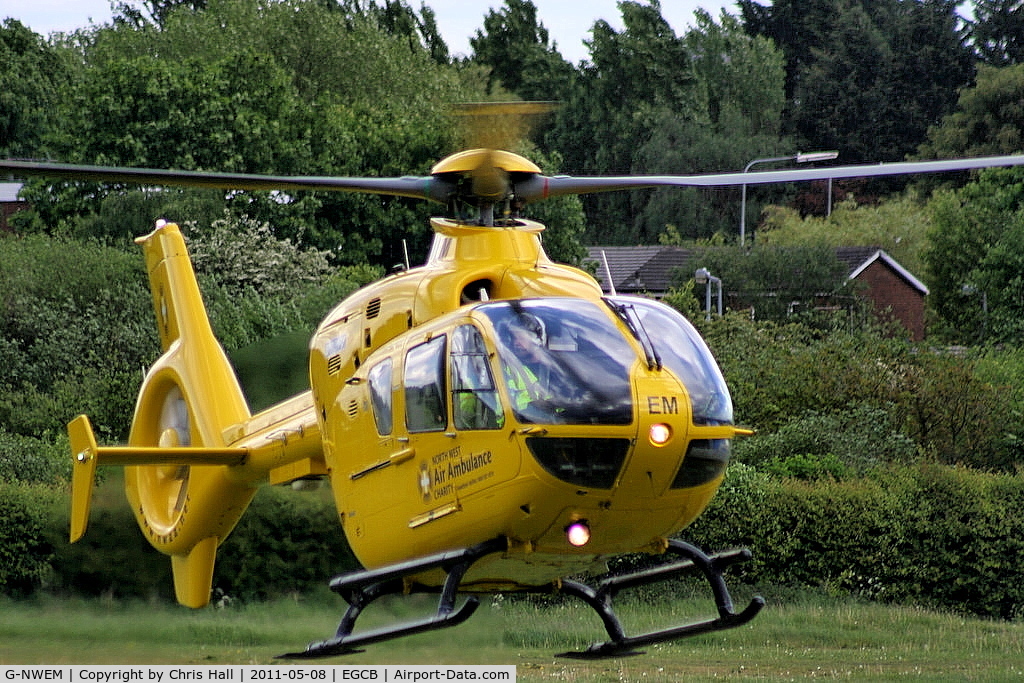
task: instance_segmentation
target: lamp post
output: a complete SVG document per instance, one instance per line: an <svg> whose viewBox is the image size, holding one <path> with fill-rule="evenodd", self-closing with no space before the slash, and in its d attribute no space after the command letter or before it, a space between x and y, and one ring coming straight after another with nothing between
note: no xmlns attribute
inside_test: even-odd
<svg viewBox="0 0 1024 683"><path fill-rule="evenodd" d="M832 160L838 157L838 151L820 151L822 152L802 153L786 156L756 159L749 162L744 169L744 173L750 172L751 167L757 164L790 161L797 163L806 163L819 161ZM746 204L746 193L747 187L744 183L742 187L740 231L740 242L741 246L745 246L745 226Z"/></svg>
<svg viewBox="0 0 1024 683"><path fill-rule="evenodd" d="M711 283L717 284L717 313L720 318L723 314L722 289L722 280L710 274L707 268L700 268L695 271L695 282L698 284L704 284L706 289L705 296L706 321L711 319Z"/></svg>

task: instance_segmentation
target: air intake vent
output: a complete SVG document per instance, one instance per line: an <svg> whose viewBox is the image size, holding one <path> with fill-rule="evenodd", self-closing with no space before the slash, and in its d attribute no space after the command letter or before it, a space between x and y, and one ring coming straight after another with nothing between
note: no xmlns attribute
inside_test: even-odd
<svg viewBox="0 0 1024 683"><path fill-rule="evenodd" d="M368 303L366 308L365 317L368 319L376 318L380 314L382 303L380 298L375 298Z"/></svg>
<svg viewBox="0 0 1024 683"><path fill-rule="evenodd" d="M673 489L696 487L708 483L721 476L725 471L730 458L731 447L729 439L695 439L690 442L683 462L672 485Z"/></svg>
<svg viewBox="0 0 1024 683"><path fill-rule="evenodd" d="M526 439L527 446L540 464L552 475L562 480L578 486L602 489L612 488L630 447L630 439L608 438L581 438L531 437Z"/></svg>
<svg viewBox="0 0 1024 683"><path fill-rule="evenodd" d="M348 410L347 410L349 417L354 419L358 414L359 410L358 408L358 404L356 400L352 400L348 405Z"/></svg>
<svg viewBox="0 0 1024 683"><path fill-rule="evenodd" d="M327 370L329 375L333 375L338 373L341 369L342 365L341 354L336 354L327 359Z"/></svg>

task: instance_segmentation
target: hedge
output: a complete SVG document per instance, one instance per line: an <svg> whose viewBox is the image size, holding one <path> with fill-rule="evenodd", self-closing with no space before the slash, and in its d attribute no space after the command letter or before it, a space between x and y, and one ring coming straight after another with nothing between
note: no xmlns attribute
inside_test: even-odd
<svg viewBox="0 0 1024 683"><path fill-rule="evenodd" d="M245 515L220 549L214 587L223 594L242 599L263 598L305 592L326 587L333 576L359 567L344 537L334 503L328 489L311 492L297 492L281 487L266 487L259 492Z"/></svg>
<svg viewBox="0 0 1024 683"><path fill-rule="evenodd" d="M884 467L861 479L845 481L772 478L747 465L734 463L717 499L683 536L708 550L746 545L754 552L754 559L733 569L746 583L819 587L836 593L860 595L888 602L910 603L1008 620L1024 616L1024 571L1019 562L1024 553L1024 475L987 473L932 464Z"/></svg>
<svg viewBox="0 0 1024 683"><path fill-rule="evenodd" d="M996 618L1015 619L1024 616L1024 572L1019 563L1024 554L1024 475L988 473L933 464L884 467L852 481L784 479L735 462L717 498L683 537L710 551L747 545L755 558L730 570L734 580L768 586L817 587L836 594L853 594L889 602L910 603ZM119 490L111 485L101 487L86 538L74 545L67 544L67 500L65 491L45 485L0 484L0 593L20 597L38 589L128 598L170 598L169 561L145 543ZM234 533L221 548L215 579L217 593L243 599L259 599L321 589L332 576L356 566L337 524L337 514L328 492L299 493L279 488L262 489Z"/></svg>
<svg viewBox="0 0 1024 683"><path fill-rule="evenodd" d="M219 550L214 582L215 594L250 600L312 591L326 586L333 576L357 566L340 530L334 505L326 491L297 493L277 486L260 490L246 514ZM49 574L39 573L36 585L56 592L127 599L174 599L169 558L152 548L141 534L116 480L109 485L101 488L95 499L87 533L78 543L70 544L67 539L68 525L66 494L56 512L41 511L44 518L34 528L48 551Z"/></svg>
<svg viewBox="0 0 1024 683"><path fill-rule="evenodd" d="M55 503L62 498L62 493L55 487L18 482L10 483L0 481L0 594L16 597L21 597L30 594L46 581L50 573L54 548L47 533L47 528L51 525Z"/></svg>

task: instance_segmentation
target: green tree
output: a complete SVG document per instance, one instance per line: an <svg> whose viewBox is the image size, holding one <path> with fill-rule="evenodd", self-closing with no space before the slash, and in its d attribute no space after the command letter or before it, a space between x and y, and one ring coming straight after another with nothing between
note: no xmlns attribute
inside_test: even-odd
<svg viewBox="0 0 1024 683"><path fill-rule="evenodd" d="M82 411L90 413L99 435L109 439L125 435L141 377L138 371L154 359L158 343L142 259L136 254L90 244L38 235L0 239L0 304L5 312L0 321L0 427L13 434L39 437L64 431L65 424Z"/></svg>
<svg viewBox="0 0 1024 683"><path fill-rule="evenodd" d="M730 308L749 308L759 319L782 320L793 314L813 309L822 297L841 294L847 284L845 267L838 259L833 248L823 245L792 247L774 247L758 245L753 248L721 247L702 250L694 260L694 267L704 267L723 280L724 295L728 298Z"/></svg>
<svg viewBox="0 0 1024 683"><path fill-rule="evenodd" d="M876 205L859 205L852 198L839 203L828 217L812 216L802 217L796 210L778 206L766 208L757 236L758 244L783 247L826 245L832 247L876 246L882 248L916 276L923 277L925 272L923 252L930 245L928 236L931 226L931 214L921 199L912 193L890 198Z"/></svg>
<svg viewBox="0 0 1024 683"><path fill-rule="evenodd" d="M81 46L87 76L66 95L68 125L59 141L65 159L84 162L300 175L391 176L422 173L455 147L456 132L448 114L449 103L473 99L458 70L439 63L423 44L381 28L378 18L309 0L289 0L263 4L237 0L215 0L202 11L170 11L159 29L148 23L138 26L125 22L98 29ZM426 253L430 237L427 219L431 210L424 202L326 193L231 193L220 198L234 213L270 223L278 236L299 239L332 252L335 261L395 263L406 239L415 258ZM65 213L44 216L48 225L92 214L112 189L80 188L63 184L54 186Z"/></svg>
<svg viewBox="0 0 1024 683"><path fill-rule="evenodd" d="M765 37L748 35L737 17L723 11L718 22L705 10L699 9L694 13L695 25L684 37L684 44L693 64L698 86L703 93L707 118L714 128L736 134L778 136L781 130L781 115L785 104L784 87L784 55Z"/></svg>
<svg viewBox="0 0 1024 683"><path fill-rule="evenodd" d="M660 174L716 173L742 169L751 159L777 154L790 144L780 138L784 78L783 57L766 38L747 36L736 17L723 12L718 24L705 10L695 12L696 25L683 38L693 68L699 107L689 111L663 110L654 123L649 139L638 153L638 166L648 172ZM740 189L673 189L652 191L638 219L640 233L646 236L663 233L670 224L681 238L704 238L716 233L735 235L739 216ZM748 187L748 203L754 212L767 197L781 198L779 187L758 192Z"/></svg>
<svg viewBox="0 0 1024 683"><path fill-rule="evenodd" d="M588 43L591 61L581 64L579 77L563 103L546 144L563 152L567 172L578 174L626 174L646 171L638 157L665 111L681 112L683 116L691 116L698 106L693 69L684 44L661 15L660 3L643 4L626 0L618 4L625 29L616 32L606 21L598 20L592 28L592 38ZM634 243L653 240L656 235L645 235L636 219L641 213L649 192L623 192L593 195L583 199L588 219L587 240L593 243Z"/></svg>
<svg viewBox="0 0 1024 683"><path fill-rule="evenodd" d="M376 20L379 26L390 35L406 38L410 43L410 47L413 53L425 48L434 61L440 64L447 64L450 60L448 48L438 28L434 11L424 3L418 13L403 0L384 0L384 5L379 5L371 0L364 11ZM354 3L358 11L358 3Z"/></svg>
<svg viewBox="0 0 1024 683"><path fill-rule="evenodd" d="M932 214L931 247L924 253L930 272L931 303L952 339L963 342L998 341L1019 343L1024 337L1024 266L1021 255L1024 251L1024 172L1018 169L991 169L981 173L977 180L959 190L938 192L928 204Z"/></svg>
<svg viewBox="0 0 1024 683"><path fill-rule="evenodd" d="M893 58L886 33L858 3L836 7L840 14L831 21L832 30L826 40L829 47L814 54L814 60L803 68L799 77L800 86L796 94L800 104L792 110L794 130L803 139L810 140L815 149L837 149L843 161L854 162L872 160L880 152L888 155L890 160L900 158L897 150L881 145L876 137L864 134L870 131L880 136L888 134L881 130L892 122L885 118L885 100L893 95L889 88L895 85L882 80L881 72Z"/></svg>
<svg viewBox="0 0 1024 683"><path fill-rule="evenodd" d="M47 155L43 139L59 123L55 115L60 96L61 83L69 76L70 69L62 51L47 44L44 39L14 19L5 19L0 27L0 157L39 157Z"/></svg>
<svg viewBox="0 0 1024 683"><path fill-rule="evenodd" d="M976 52L984 64L1000 67L1024 62L1024 12L1017 0L973 0L973 21L969 23L971 41Z"/></svg>
<svg viewBox="0 0 1024 683"><path fill-rule="evenodd" d="M110 165L265 173L277 170L296 173L309 158L308 124L286 74L267 58L244 52L215 63L193 58L179 62L152 56L107 59L85 71L81 82L65 102L59 144L65 160ZM149 216L143 225L126 225L124 221L137 216L113 214L110 224L93 220L94 215L104 215L103 203L146 191L122 186L35 181L27 192L46 224L55 225L66 219L80 226L78 232L111 237L138 234L159 214ZM239 90L239 83L251 83L251 87Z"/></svg>
<svg viewBox="0 0 1024 683"><path fill-rule="evenodd" d="M568 89L544 144L563 153L566 171L575 174L684 174L740 170L752 158L778 153L779 146L791 146L780 138L784 75L782 56L766 38L748 36L736 17L724 12L718 20L703 10L696 13L694 28L678 37L662 16L660 3L623 2L619 4L625 29L618 31L602 20L593 25L589 61L580 63L574 86ZM590 244L652 244L670 227L683 239L703 238L719 232L735 232L739 190L670 190L594 194L583 199L588 222L585 238Z"/></svg>
<svg viewBox="0 0 1024 683"><path fill-rule="evenodd" d="M955 110L943 118L941 123L928 129L928 139L920 146L918 154L920 158L963 157L1020 153L1024 148L1024 106L1024 63L1000 68L983 65L979 66L976 84L961 91Z"/></svg>
<svg viewBox="0 0 1024 683"><path fill-rule="evenodd" d="M537 9L531 0L507 0L499 10L491 9L485 17L483 29L478 29L469 42L473 50L472 61L489 67L488 89L492 90L497 83L527 101L546 101L559 99L573 80L575 73L572 65L565 61L549 37L549 31L537 20Z"/></svg>
<svg viewBox="0 0 1024 683"><path fill-rule="evenodd" d="M769 8L750 0L739 0L747 31L772 38L787 56L787 119L790 130L811 148L838 149L845 162L900 161L924 139L929 125L952 109L959 89L972 83L974 62L953 0L926 0L869 2L865 0L819 0L810 3L794 0L776 0Z"/></svg>
<svg viewBox="0 0 1024 683"><path fill-rule="evenodd" d="M113 3L115 22L121 22L128 23L136 27L142 27L150 20L159 26L164 25L170 13L181 8L191 11L200 11L206 8L207 0L132 0L128 2L121 2Z"/></svg>
<svg viewBox="0 0 1024 683"><path fill-rule="evenodd" d="M786 78L785 93L787 105L791 105L795 99L801 71L815 61L815 53L827 46L827 29L836 19L836 0L775 0L767 5L751 0L736 0L745 29L752 35L761 35L771 39L784 54L786 63Z"/></svg>

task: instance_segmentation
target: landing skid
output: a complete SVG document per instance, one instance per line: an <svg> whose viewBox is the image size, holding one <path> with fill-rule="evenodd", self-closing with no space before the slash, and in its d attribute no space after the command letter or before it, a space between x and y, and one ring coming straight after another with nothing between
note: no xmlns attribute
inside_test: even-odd
<svg viewBox="0 0 1024 683"><path fill-rule="evenodd" d="M391 566L341 575L331 581L330 588L344 597L349 604L332 639L311 643L304 651L280 655L279 658L308 659L356 653L361 651L360 646L461 624L473 614L479 605L479 599L472 595L456 610L455 603L459 584L471 565L482 557L507 549L507 542L500 538L464 549L446 552ZM357 618L366 607L380 597L404 592L403 578L439 567L447 573L435 616L356 634L352 633Z"/></svg>
<svg viewBox="0 0 1024 683"><path fill-rule="evenodd" d="M733 628L747 623L754 618L765 604L763 598L756 596L742 612L735 613L722 571L733 564L751 559L747 549L730 551L709 556L693 545L672 539L666 551L684 558L656 568L601 579L595 587L574 580L561 580L561 592L581 599L598 613L609 636L607 641L593 644L585 651L562 653L558 656L583 659L627 656L641 653L636 648L704 633ZM342 655L361 652L361 646L405 636L458 625L467 620L479 606L479 599L472 595L457 609L455 605L459 585L469 568L479 559L507 548L506 540L500 538L468 548L442 553L387 567L337 576L331 583L331 589L342 595L349 604L332 639L311 643L304 651L285 654L279 658L308 659ZM612 606L615 595L626 588L650 584L680 575L694 569L700 571L710 584L719 614L717 618L629 637L626 633ZM404 578L432 569L443 569L447 575L441 590L437 611L433 616L370 631L353 634L355 622L365 608L380 597L404 593Z"/></svg>
<svg viewBox="0 0 1024 683"><path fill-rule="evenodd" d="M644 654L634 649L657 643L676 640L695 635L737 627L749 622L759 613L765 603L762 597L756 595L742 612L736 613L723 574L724 569L733 564L749 560L752 554L746 549L733 550L710 556L691 544L676 540L670 540L667 552L682 556L684 559L655 568L617 576L611 576L599 581L596 588L571 580L562 580L562 592L580 598L598 613L609 636L609 640L591 645L586 651L561 653L556 656L580 659L592 659ZM630 637L626 635L619 619L613 610L612 602L616 594L623 589L652 583L680 575L695 568L700 571L710 584L719 614L716 618Z"/></svg>

